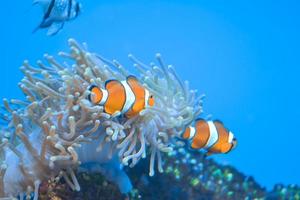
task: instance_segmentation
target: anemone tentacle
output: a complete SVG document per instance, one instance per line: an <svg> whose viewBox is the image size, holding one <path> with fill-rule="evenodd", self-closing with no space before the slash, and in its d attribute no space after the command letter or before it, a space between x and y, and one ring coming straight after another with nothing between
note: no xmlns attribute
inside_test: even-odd
<svg viewBox="0 0 300 200"><path fill-rule="evenodd" d="M106 80L113 79L122 80L131 74L116 60L110 61L94 53L88 51L85 44L81 46L74 39L69 39L70 53L60 52L60 56L65 61L61 63L52 56L45 53L44 57L47 62L38 61L34 67L26 60L20 69L25 76L19 84L19 86L25 96L25 100L10 100L4 99L1 113L0 176L0 197L16 197L20 195L29 195L34 192L34 198L38 199L38 188L41 182L50 179L63 178L73 190L81 190L74 171L84 164L95 162L100 164L107 163L116 157L122 165L133 167L143 158L150 156L149 174L154 175L156 162L158 171L162 172L162 154L171 151L173 146L177 144L176 139L180 134L202 111L202 102L203 96L198 96L194 90L190 90L188 82L182 82L172 66L165 65L160 55L156 55L158 65L153 63L147 66L130 54L129 58L139 73L138 80L156 97L155 107L147 108L133 118L117 117L118 113L111 115L104 112L103 107L91 104L87 99L89 93L87 89L92 83L102 88Z"/></svg>

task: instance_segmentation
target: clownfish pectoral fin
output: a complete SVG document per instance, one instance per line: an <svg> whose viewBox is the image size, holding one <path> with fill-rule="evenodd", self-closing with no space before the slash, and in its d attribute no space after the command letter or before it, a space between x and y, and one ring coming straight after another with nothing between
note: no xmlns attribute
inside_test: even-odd
<svg viewBox="0 0 300 200"><path fill-rule="evenodd" d="M208 143L210 136L210 132L208 123L203 119L201 117L200 119L196 119L194 126L195 126L195 135L192 140L191 147L195 149L201 149L205 148L207 143Z"/></svg>
<svg viewBox="0 0 300 200"><path fill-rule="evenodd" d="M213 152L208 152L210 151L206 152L205 157L207 157L213 155Z"/></svg>
<svg viewBox="0 0 300 200"><path fill-rule="evenodd" d="M224 149L227 150L222 153L228 153L232 151L236 146L236 142L235 142L231 144L229 143L228 142L228 146Z"/></svg>
<svg viewBox="0 0 300 200"><path fill-rule="evenodd" d="M226 143L222 145L221 149L221 153L229 153L232 147L232 144L228 143Z"/></svg>
<svg viewBox="0 0 300 200"><path fill-rule="evenodd" d="M108 98L104 106L104 111L109 114L112 115L116 112L119 111L123 114L124 107L128 104L125 104L128 102L126 88L124 84L117 80L113 79L105 82L105 89L107 90L108 94Z"/></svg>

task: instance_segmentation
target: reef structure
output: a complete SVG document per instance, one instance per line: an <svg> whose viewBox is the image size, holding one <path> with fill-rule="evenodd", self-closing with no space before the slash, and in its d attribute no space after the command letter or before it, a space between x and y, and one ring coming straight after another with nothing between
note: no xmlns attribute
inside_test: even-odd
<svg viewBox="0 0 300 200"><path fill-rule="evenodd" d="M20 69L25 74L19 85L25 96L25 100L10 100L4 99L4 105L1 113L0 176L0 198L5 199L22 198L24 197L38 199L38 192L41 182L48 180L56 180L63 178L72 190L79 191L80 186L77 180L75 171L80 170L84 171L101 172L118 185L121 192L126 193L131 189L131 184L129 179L122 169L123 165L133 167L143 158L150 156L149 176L153 176L155 172L155 162L159 172L163 172L162 161L162 155L172 151L172 147L182 144L176 140L187 126L191 124L202 111L202 101L204 96L197 95L195 90L190 90L188 82L180 80L173 67L164 64L159 54L155 55L159 65L152 63L148 66L144 64L131 55L129 57L138 72L138 80L155 96L156 102L153 107L147 108L132 118L119 117L119 113L109 115L103 111L103 107L91 104L87 99L89 92L87 88L92 84L102 87L105 81L112 79L123 80L131 74L116 60L110 61L94 53L88 52L86 44L80 45L73 39L69 39L70 53L60 52L59 55L63 61L60 62L49 55L44 55L46 62L38 61L34 67L26 60Z"/></svg>

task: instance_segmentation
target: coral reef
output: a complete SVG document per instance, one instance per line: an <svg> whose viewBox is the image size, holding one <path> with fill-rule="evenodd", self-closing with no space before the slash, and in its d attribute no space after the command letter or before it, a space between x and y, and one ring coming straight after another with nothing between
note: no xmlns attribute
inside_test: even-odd
<svg viewBox="0 0 300 200"><path fill-rule="evenodd" d="M107 181L105 177L99 173L88 173L82 172L84 173L78 173L77 177L79 182L81 186L81 191L75 192L63 181L58 182L50 181L42 183L39 192L39 199L44 200L49 200L47 199L55 200L53 199L59 200L72 199L76 200L87 199L112 200L117 199L125 199L128 197L125 195L120 193L119 189L118 189L117 185L109 181Z"/></svg>
<svg viewBox="0 0 300 200"><path fill-rule="evenodd" d="M122 170L122 165L133 167L138 163L140 159L149 156L149 172L150 176L154 175L156 161L158 170L162 173L162 154L171 152L173 147L179 145L176 139L180 134L202 111L202 96L198 96L194 90L190 90L187 82L182 82L175 72L172 66L165 66L159 54L156 55L159 65L152 63L148 67L131 55L128 55L139 73L139 81L155 96L156 102L154 107L145 109L138 115L132 118L118 117L118 112L111 115L103 112L103 107L93 105L86 99L90 92L86 89L92 84L102 87L105 82L110 79L124 80L130 73L120 64L115 60L109 61L94 53L88 52L85 43L81 46L75 40L69 39L70 53L59 52L62 62L49 55L44 56L47 62L37 61L36 66L33 66L26 60L20 70L25 74L19 85L25 96L26 100L4 99L4 105L1 114L0 175L0 197L6 197L13 198L18 196L22 199L24 195L28 197L32 195L34 199L38 199L38 192L40 185L46 181L64 179L65 183L74 191L80 191L80 186L75 174L75 170L90 172L101 172L111 181L115 182L123 193L128 192L131 188L130 180Z"/></svg>
<svg viewBox="0 0 300 200"><path fill-rule="evenodd" d="M234 199L238 200L242 199L247 200L284 200L288 199L293 200L300 200L300 187L296 185L291 185L285 186L281 184L276 184L270 192L255 181L253 177L245 175L231 166L219 164L212 159L205 158L203 154L199 153L189 152L182 148L180 148L171 153L164 159L165 173L161 173L151 177L148 176L147 165L151 162L147 159L139 162L135 168L127 168L126 170L133 183L134 187L129 196L122 195L115 184L106 180L102 175L93 173L84 173L79 174L79 181L83 187L80 192L72 192L65 183L59 183L55 192L52 193L52 197L63 199L104 199L161 200L177 200L186 199L191 200L195 199L204 200L229 200ZM49 196L41 199L51 199Z"/></svg>
<svg viewBox="0 0 300 200"><path fill-rule="evenodd" d="M287 200L285 199L295 200L300 199L300 187L296 185L288 185L276 184L272 190L268 191L258 183L255 180L252 176L248 176L242 173L232 166L219 164L215 161L198 152L190 152L183 148L179 148L171 152L165 160L164 158L165 173L156 175L155 177L147 177L144 168L147 162L140 162L133 172L128 174L132 180L138 194L143 199L149 200L170 199L174 200L178 199L220 200L233 199L238 200L242 199L247 200L261 200L265 199L270 200Z"/></svg>

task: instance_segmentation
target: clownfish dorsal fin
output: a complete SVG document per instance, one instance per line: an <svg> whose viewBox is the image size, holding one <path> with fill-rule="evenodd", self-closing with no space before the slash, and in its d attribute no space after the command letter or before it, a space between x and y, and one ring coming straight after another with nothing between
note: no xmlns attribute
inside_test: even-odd
<svg viewBox="0 0 300 200"><path fill-rule="evenodd" d="M212 121L220 124L224 126L224 124L221 120L217 119Z"/></svg>
<svg viewBox="0 0 300 200"><path fill-rule="evenodd" d="M126 81L132 88L132 84L133 85L140 87L141 87L141 86L137 78L138 77L136 77L133 75L128 75L130 76L126 77Z"/></svg>
<svg viewBox="0 0 300 200"><path fill-rule="evenodd" d="M224 126L224 123L220 120L214 120L214 122L213 120L214 124L218 124L227 131L227 133L231 132Z"/></svg>
<svg viewBox="0 0 300 200"><path fill-rule="evenodd" d="M128 75L130 76L127 76L126 80L129 81L127 80L131 80L138 81L137 77L133 75Z"/></svg>
<svg viewBox="0 0 300 200"><path fill-rule="evenodd" d="M195 123L202 121L206 122L206 120L202 118L197 118L195 121Z"/></svg>
<svg viewBox="0 0 300 200"><path fill-rule="evenodd" d="M105 88L107 88L107 85L114 82L118 82L119 84L119 81L115 79L109 79L111 80L106 80L104 84Z"/></svg>

